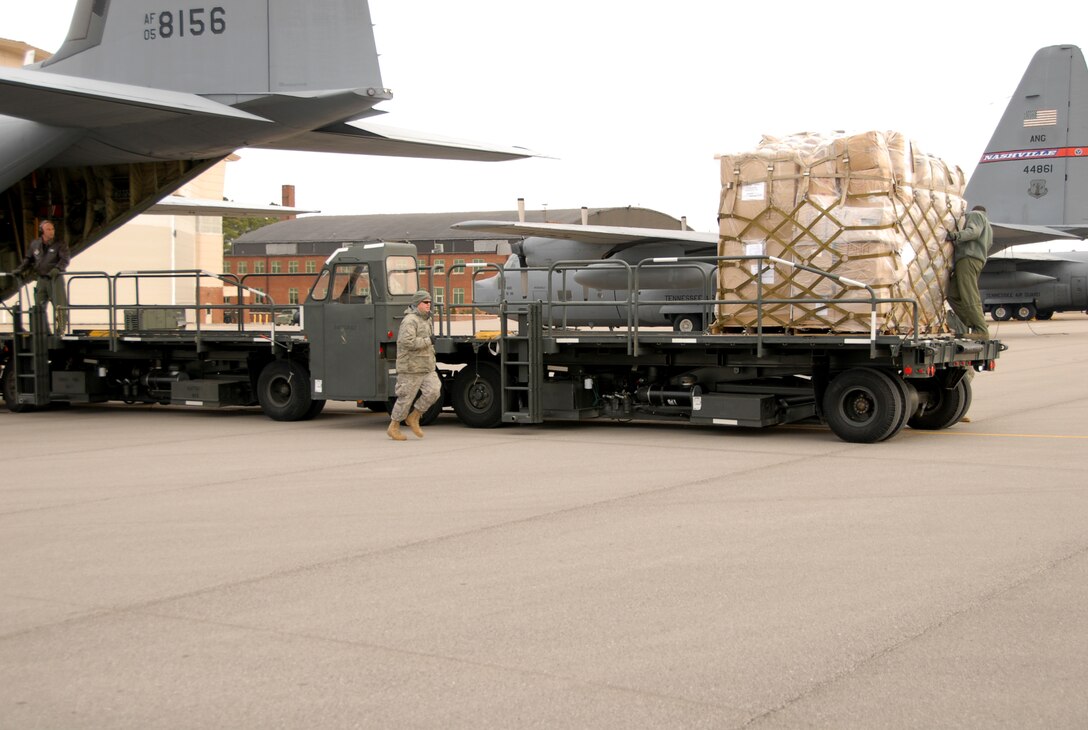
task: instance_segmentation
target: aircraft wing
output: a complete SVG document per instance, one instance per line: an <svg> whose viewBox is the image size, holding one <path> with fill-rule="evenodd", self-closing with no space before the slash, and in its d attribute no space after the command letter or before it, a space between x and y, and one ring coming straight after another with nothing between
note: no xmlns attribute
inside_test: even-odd
<svg viewBox="0 0 1088 730"><path fill-rule="evenodd" d="M55 127L97 128L136 123L163 121L181 116L195 116L227 118L264 124L270 122L263 118L193 94L69 76L41 71L9 68L0 70L0 114L23 119Z"/></svg>
<svg viewBox="0 0 1088 730"><path fill-rule="evenodd" d="M454 224L452 228L494 233L505 233L527 237L540 237L570 240L612 247L622 244L635 244L665 241L689 244L691 249L704 249L710 245L716 245L719 239L718 234L689 230L545 223L519 223L507 221L468 221Z"/></svg>
<svg viewBox="0 0 1088 730"><path fill-rule="evenodd" d="M360 121L351 121L332 125L286 138L255 145L262 148L318 152L475 161L503 161L541 156L524 148L496 146L460 139L449 138Z"/></svg>
<svg viewBox="0 0 1088 730"><path fill-rule="evenodd" d="M258 206L250 205L239 205L229 201L189 198L173 195L169 195L142 212L143 214L162 215L192 215L242 217L248 218L265 217L287 218L293 216L321 212L277 205Z"/></svg>

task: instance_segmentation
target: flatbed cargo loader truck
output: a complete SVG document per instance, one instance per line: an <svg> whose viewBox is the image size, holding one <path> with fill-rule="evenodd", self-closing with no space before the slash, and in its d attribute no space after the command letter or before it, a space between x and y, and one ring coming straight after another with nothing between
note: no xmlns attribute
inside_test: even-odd
<svg viewBox="0 0 1088 730"><path fill-rule="evenodd" d="M561 419L668 421L739 427L761 427L800 422L826 423L840 439L868 444L888 439L904 428L945 429L960 421L971 405L971 371L992 371L1003 346L998 340L974 341L946 335L846 334L775 332L759 328L724 334L687 333L637 327L575 330L562 325L564 310L578 303L551 300L497 302L490 313L474 308L471 318L458 320L448 306L437 312L434 337L444 395L423 420L430 423L448 406L463 424L478 428ZM419 284L415 246L404 243L346 245L328 258L301 305L229 303L233 325L182 323L183 308L130 302L122 291L143 276L165 276L166 272L107 274L68 273L70 322L84 309L98 311L105 323L51 334L44 310L10 305L11 331L0 333L3 355L3 395L9 409L17 412L59 404L115 401L213 407L258 405L274 420L295 421L316 417L327 400L351 401L383 409L395 398L397 328ZM93 280L108 291L108 304L80 305L78 290ZM199 279L214 276L201 272L170 272L175 277ZM517 276L496 266L473 275ZM635 285L631 305L639 306Z"/></svg>

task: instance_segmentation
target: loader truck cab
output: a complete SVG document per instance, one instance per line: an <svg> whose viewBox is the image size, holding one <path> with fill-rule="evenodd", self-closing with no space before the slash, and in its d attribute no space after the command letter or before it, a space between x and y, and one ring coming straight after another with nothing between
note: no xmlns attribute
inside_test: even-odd
<svg viewBox="0 0 1088 730"><path fill-rule="evenodd" d="M395 342L399 324L419 287L415 247L409 244L379 243L344 247L333 253L326 262L304 304L302 322L310 342L309 370L312 388L311 397L315 399L350 400L380 402L389 400L395 390Z"/></svg>

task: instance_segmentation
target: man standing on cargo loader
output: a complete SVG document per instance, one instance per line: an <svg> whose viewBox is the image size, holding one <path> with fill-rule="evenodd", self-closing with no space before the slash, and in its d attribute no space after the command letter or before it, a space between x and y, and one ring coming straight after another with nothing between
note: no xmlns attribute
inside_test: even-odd
<svg viewBox="0 0 1088 730"><path fill-rule="evenodd" d="M418 290L414 296L412 305L405 310L405 316L398 331L396 364L397 372L396 394L397 399L391 414L391 422L387 430L389 437L398 441L407 440L400 430L400 421L404 421L418 438L423 438L423 432L420 426L420 418L435 402L441 394L441 384L437 373L431 318L432 298L426 290ZM413 409L413 400L418 392L420 396Z"/></svg>
<svg viewBox="0 0 1088 730"><path fill-rule="evenodd" d="M949 305L964 327L969 328L970 333L958 333L989 340L988 326L985 320L978 284L979 278L992 244L992 229L983 206L976 204L968 214L963 229L949 233L949 240L955 243L954 266L947 297Z"/></svg>
<svg viewBox="0 0 1088 730"><path fill-rule="evenodd" d="M63 273L69 265L70 256L67 244L56 239L54 223L46 219L39 224L39 236L30 243L23 261L15 271L16 275L25 278L32 272L38 280L35 290L35 305L40 308L47 302L53 302L55 332L60 334L65 331L67 323L67 303Z"/></svg>

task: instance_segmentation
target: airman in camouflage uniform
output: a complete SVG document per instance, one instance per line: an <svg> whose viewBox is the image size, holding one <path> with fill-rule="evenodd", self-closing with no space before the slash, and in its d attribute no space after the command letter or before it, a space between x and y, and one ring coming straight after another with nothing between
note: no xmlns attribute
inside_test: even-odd
<svg viewBox="0 0 1088 730"><path fill-rule="evenodd" d="M420 424L420 418L435 402L441 394L441 384L436 369L436 358L433 343L433 331L431 319L431 295L423 289L415 294L412 306L405 310L405 316L400 326L397 339L397 376L396 391L397 399L391 414L391 422L387 430L389 437L398 441L407 440L400 430L400 422L404 421L418 438L424 437ZM413 409L413 401L418 392L420 396Z"/></svg>

